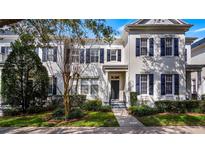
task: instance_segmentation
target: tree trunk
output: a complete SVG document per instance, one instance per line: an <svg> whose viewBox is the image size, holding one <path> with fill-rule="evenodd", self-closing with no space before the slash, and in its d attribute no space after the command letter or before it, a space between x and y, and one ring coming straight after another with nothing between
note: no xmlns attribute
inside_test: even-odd
<svg viewBox="0 0 205 154"><path fill-rule="evenodd" d="M69 94L68 87L69 83L69 79L65 74L64 76L64 98L63 96L64 99L63 100L64 104L65 116L69 116L68 115L70 112L70 105Z"/></svg>

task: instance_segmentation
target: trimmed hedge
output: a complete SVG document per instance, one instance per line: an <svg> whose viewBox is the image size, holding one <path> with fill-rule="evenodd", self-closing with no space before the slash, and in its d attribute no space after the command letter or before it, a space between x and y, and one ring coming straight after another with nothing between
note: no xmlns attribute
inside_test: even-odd
<svg viewBox="0 0 205 154"><path fill-rule="evenodd" d="M86 95L70 95L69 98L70 98L71 106L72 108L81 107L86 101Z"/></svg>
<svg viewBox="0 0 205 154"><path fill-rule="evenodd" d="M156 108L160 111L158 112L168 112L179 113L194 112L201 113L205 113L205 103L204 101L196 100L190 100L178 101L165 100L161 101L156 101L155 104Z"/></svg>
<svg viewBox="0 0 205 154"><path fill-rule="evenodd" d="M153 108L147 105L141 105L139 106L132 106L128 108L128 112L133 115L136 116L140 116L138 117L144 116L151 115L159 113L158 112L157 108Z"/></svg>

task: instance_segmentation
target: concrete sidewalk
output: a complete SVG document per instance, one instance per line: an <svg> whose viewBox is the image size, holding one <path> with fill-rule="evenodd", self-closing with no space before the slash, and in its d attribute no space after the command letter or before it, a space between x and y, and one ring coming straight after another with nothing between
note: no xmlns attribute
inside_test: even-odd
<svg viewBox="0 0 205 154"><path fill-rule="evenodd" d="M13 127L0 127L0 133L3 134L205 134L205 126L167 126L165 127L21 127L17 128Z"/></svg>
<svg viewBox="0 0 205 154"><path fill-rule="evenodd" d="M143 127L144 125L134 117L132 115L128 114L128 111L124 108L113 108L112 110L121 128L122 127Z"/></svg>

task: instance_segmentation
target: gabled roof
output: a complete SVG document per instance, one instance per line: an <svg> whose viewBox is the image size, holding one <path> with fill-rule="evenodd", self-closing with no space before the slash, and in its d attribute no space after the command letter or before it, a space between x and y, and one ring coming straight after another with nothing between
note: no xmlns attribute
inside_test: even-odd
<svg viewBox="0 0 205 154"><path fill-rule="evenodd" d="M205 44L205 38L202 39L192 44L191 47L192 49L197 47L203 44Z"/></svg>
<svg viewBox="0 0 205 154"><path fill-rule="evenodd" d="M132 23L125 26L125 30L127 31L140 30L175 30L184 32L188 31L191 26L194 26L192 25L187 23L179 19L140 19L135 22Z"/></svg>

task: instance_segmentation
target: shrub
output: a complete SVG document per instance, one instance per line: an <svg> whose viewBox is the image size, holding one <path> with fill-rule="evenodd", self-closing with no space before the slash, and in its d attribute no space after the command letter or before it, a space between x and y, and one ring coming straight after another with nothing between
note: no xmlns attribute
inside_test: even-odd
<svg viewBox="0 0 205 154"><path fill-rule="evenodd" d="M100 111L100 110L102 106L102 101L98 99L94 100L89 100L83 105L83 109L84 109L88 111Z"/></svg>
<svg viewBox="0 0 205 154"><path fill-rule="evenodd" d="M135 92L130 92L130 98L131 106L133 106L137 105L137 93Z"/></svg>
<svg viewBox="0 0 205 154"><path fill-rule="evenodd" d="M83 111L81 109L77 108L73 110L72 110L68 116L67 115L66 119L72 119L81 118L85 115Z"/></svg>
<svg viewBox="0 0 205 154"><path fill-rule="evenodd" d="M162 101L157 101L156 100L155 105L160 112L169 112L178 113L195 112L204 112L201 110L205 109L203 107L204 102L202 101L196 100L192 100L176 101L164 100Z"/></svg>
<svg viewBox="0 0 205 154"><path fill-rule="evenodd" d="M158 110L155 108L150 107L147 105L141 105L139 106L133 106L129 107L128 112L133 115L141 117L142 116L152 115L158 113Z"/></svg>
<svg viewBox="0 0 205 154"><path fill-rule="evenodd" d="M101 105L100 111L105 112L111 112L112 110L111 106L109 105L103 105L102 107Z"/></svg>
<svg viewBox="0 0 205 154"><path fill-rule="evenodd" d="M65 113L63 108L57 108L57 109L53 111L52 115L54 118L58 117L56 118L63 117L64 116L64 112Z"/></svg>
<svg viewBox="0 0 205 154"><path fill-rule="evenodd" d="M15 116L19 115L20 111L21 110L14 108L10 108L12 109L2 109L3 115L6 116Z"/></svg>
<svg viewBox="0 0 205 154"><path fill-rule="evenodd" d="M205 100L205 94L202 94L201 99L204 100Z"/></svg>
<svg viewBox="0 0 205 154"><path fill-rule="evenodd" d="M69 96L71 105L72 108L78 107L81 107L86 101L86 95L71 95Z"/></svg>

